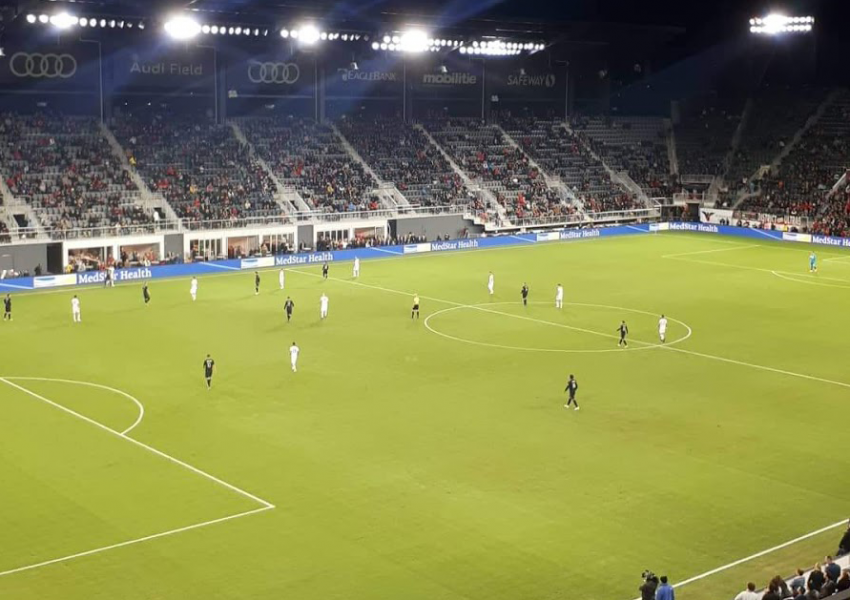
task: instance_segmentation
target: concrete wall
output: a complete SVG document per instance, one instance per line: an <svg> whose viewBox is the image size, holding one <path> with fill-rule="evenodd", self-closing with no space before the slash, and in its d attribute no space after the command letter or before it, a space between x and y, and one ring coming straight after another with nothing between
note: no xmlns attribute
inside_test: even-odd
<svg viewBox="0 0 850 600"><path fill-rule="evenodd" d="M13 269L19 272L28 272L31 276L36 266L40 264L46 274L48 264L47 253L48 243L35 243L30 244L10 245L0 246L0 272L3 270Z"/></svg>
<svg viewBox="0 0 850 600"><path fill-rule="evenodd" d="M164 236L164 251L166 255L169 253L173 253L182 258L183 258L183 234L177 233L179 234L168 234Z"/></svg>
<svg viewBox="0 0 850 600"><path fill-rule="evenodd" d="M451 239L457 239L465 228L477 233L479 228L459 215L447 215L445 216L434 216L402 218L391 221L390 227L397 237L409 235L425 236L429 242L434 240L438 237L443 238L446 234Z"/></svg>

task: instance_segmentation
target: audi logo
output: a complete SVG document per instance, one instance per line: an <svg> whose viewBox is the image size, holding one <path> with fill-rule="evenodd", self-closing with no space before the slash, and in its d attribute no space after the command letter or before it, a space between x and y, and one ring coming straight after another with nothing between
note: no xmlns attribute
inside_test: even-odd
<svg viewBox="0 0 850 600"><path fill-rule="evenodd" d="M251 60L248 67L248 78L253 83L278 84L293 84L297 82L300 76L300 70L297 64L292 63L272 62L263 62Z"/></svg>
<svg viewBox="0 0 850 600"><path fill-rule="evenodd" d="M9 67L13 75L23 78L60 78L67 79L73 76L77 70L77 61L71 54L37 53L31 53L17 52L10 58Z"/></svg>

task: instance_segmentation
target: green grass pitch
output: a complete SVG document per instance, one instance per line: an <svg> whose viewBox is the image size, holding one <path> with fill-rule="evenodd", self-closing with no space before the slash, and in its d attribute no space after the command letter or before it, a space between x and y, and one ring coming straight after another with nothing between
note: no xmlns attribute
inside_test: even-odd
<svg viewBox="0 0 850 600"><path fill-rule="evenodd" d="M70 290L14 296L14 322L0 325L0 478L2 482L0 598L51 600L149 599L544 600L572 597L630 600L636 596L640 573L648 568L679 582L835 522L850 513L847 454L842 445L850 410L846 360L850 326L850 253L819 251L821 273L808 274L808 248L683 234L662 234L363 262L360 281L351 281L351 264L332 264L328 282L315 266L288 270L285 291L277 290L277 271L265 271L259 297L249 271L201 278L198 302L191 303L188 279L150 281L152 303L144 307L140 285L80 289L83 324L71 323ZM701 600L732 596L747 580L785 572L834 550L837 529L688 585L678 593ZM579 379L580 412L564 410L564 385L570 372ZM213 389L206 391L201 363L208 352L217 361ZM668 344L659 348L656 324L661 312L671 319ZM629 350L618 349L615 329L622 318L631 329ZM297 374L290 371L288 347L295 340L302 350ZM293 323L286 324L282 307L287 294L297 303ZM422 296L422 319L409 318L413 292ZM319 321L320 292L330 297L330 317ZM564 310L554 309L555 284L566 290ZM529 307L519 304L522 283L531 287ZM496 294L489 298L485 278L495 272Z"/></svg>

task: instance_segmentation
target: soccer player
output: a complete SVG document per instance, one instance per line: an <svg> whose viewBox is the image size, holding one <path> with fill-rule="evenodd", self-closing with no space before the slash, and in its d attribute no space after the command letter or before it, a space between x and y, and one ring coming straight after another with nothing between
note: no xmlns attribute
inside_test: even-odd
<svg viewBox="0 0 850 600"><path fill-rule="evenodd" d="M198 289L198 281L196 277L192 277L190 288L190 294L193 302L196 301Z"/></svg>
<svg viewBox="0 0 850 600"><path fill-rule="evenodd" d="M203 363L204 371L204 376L206 381L207 389L211 389L211 383L215 362L208 353Z"/></svg>
<svg viewBox="0 0 850 600"><path fill-rule="evenodd" d="M488 280L488 284L487 285L490 296L494 296L494 276L493 271L489 272Z"/></svg>
<svg viewBox="0 0 850 600"><path fill-rule="evenodd" d="M106 268L106 275L104 281L104 287L114 287L114 274L115 268L111 265Z"/></svg>
<svg viewBox="0 0 850 600"><path fill-rule="evenodd" d="M74 295L71 302L72 306L72 315L74 323L81 323L81 312L80 301L76 294Z"/></svg>
<svg viewBox="0 0 850 600"><path fill-rule="evenodd" d="M255 271L255 295L259 295L260 283L260 274L258 270L256 273Z"/></svg>
<svg viewBox="0 0 850 600"><path fill-rule="evenodd" d="M555 303L557 309L563 309L563 303L564 293L563 286L559 283L556 288L556 294Z"/></svg>
<svg viewBox="0 0 850 600"><path fill-rule="evenodd" d="M10 294L7 293L4 299L4 312L3 321L12 321L12 300Z"/></svg>
<svg viewBox="0 0 850 600"><path fill-rule="evenodd" d="M359 277L360 271L360 259L356 256L354 260L353 271L353 276L355 279Z"/></svg>
<svg viewBox="0 0 850 600"><path fill-rule="evenodd" d="M287 322L290 322L293 311L295 306L293 301L288 296L284 306L286 314Z"/></svg>
<svg viewBox="0 0 850 600"><path fill-rule="evenodd" d="M620 338L618 343L618 347L629 347L627 342L626 337L628 333L628 328L625 321L622 321L616 330L619 332Z"/></svg>
<svg viewBox="0 0 850 600"><path fill-rule="evenodd" d="M658 325L659 336L662 343L666 343L666 333L668 321L664 314L662 314L659 320Z"/></svg>
<svg viewBox="0 0 850 600"><path fill-rule="evenodd" d="M418 319L420 315L420 300L418 294L414 294L412 310L411 315L412 320L414 316Z"/></svg>
<svg viewBox="0 0 850 600"><path fill-rule="evenodd" d="M328 306L329 300L325 293L323 292L320 298L320 319L323 320L328 317Z"/></svg>
<svg viewBox="0 0 850 600"><path fill-rule="evenodd" d="M327 262L324 262L322 268L322 275L323 279L328 279L329 266Z"/></svg>
<svg viewBox="0 0 850 600"><path fill-rule="evenodd" d="M817 272L817 259L816 254L812 251L809 256L809 265L810 273L814 273Z"/></svg>
<svg viewBox="0 0 850 600"><path fill-rule="evenodd" d="M565 388L565 392L569 394L568 401L565 405L564 404L565 408L569 408L571 404L575 404L574 410L579 411L579 406L575 396L578 389L578 384L573 375L571 374Z"/></svg>
<svg viewBox="0 0 850 600"><path fill-rule="evenodd" d="M143 297L145 305L149 303L151 299L148 287L148 284L145 282L142 289L143 291Z"/></svg>
<svg viewBox="0 0 850 600"><path fill-rule="evenodd" d="M285 274L284 269L280 269L279 274L279 288L280 290L284 290L285 286Z"/></svg>
<svg viewBox="0 0 850 600"><path fill-rule="evenodd" d="M524 306L527 306L527 301L529 290L529 289L526 283L524 283L521 289L522 302Z"/></svg>
<svg viewBox="0 0 850 600"><path fill-rule="evenodd" d="M300 352L300 348L293 342L290 348L290 353L291 367L293 372L297 372L297 364L298 356Z"/></svg>

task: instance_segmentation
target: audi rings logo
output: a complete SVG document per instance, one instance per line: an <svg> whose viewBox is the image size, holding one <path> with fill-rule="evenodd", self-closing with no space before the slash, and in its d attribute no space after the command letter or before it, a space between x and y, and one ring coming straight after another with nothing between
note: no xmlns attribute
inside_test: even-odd
<svg viewBox="0 0 850 600"><path fill-rule="evenodd" d="M253 83L276 84L286 84L290 85L296 83L300 76L300 70L297 64L291 63L253 61L249 61L248 72L248 78Z"/></svg>
<svg viewBox="0 0 850 600"><path fill-rule="evenodd" d="M17 52L10 58L9 67L13 75L23 78L59 78L68 79L77 72L77 60L71 54L39 53L33 53Z"/></svg>

